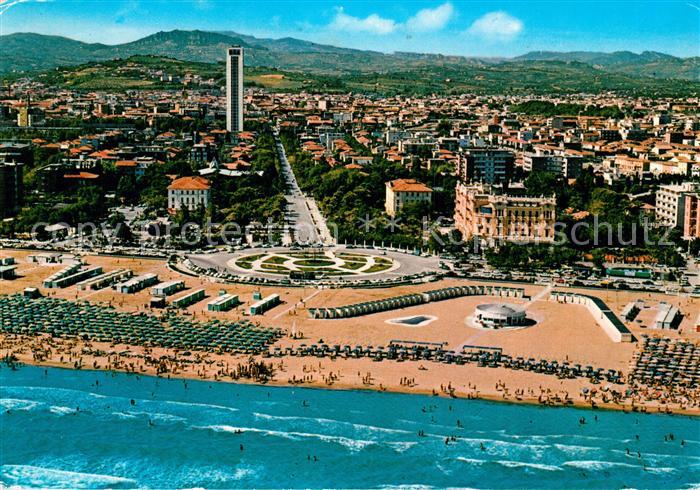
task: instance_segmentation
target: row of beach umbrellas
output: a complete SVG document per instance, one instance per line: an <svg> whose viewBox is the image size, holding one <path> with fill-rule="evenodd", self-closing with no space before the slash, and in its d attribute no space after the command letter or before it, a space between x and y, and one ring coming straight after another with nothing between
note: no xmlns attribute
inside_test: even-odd
<svg viewBox="0 0 700 490"><path fill-rule="evenodd" d="M63 338L77 338L93 341L198 350L256 354L265 350L282 335L282 330L261 327L247 321L229 322L218 320L199 322L172 314L160 317L144 313L131 314L117 311L111 307L54 298L43 298L30 299L20 295L0 296L0 330L7 333L29 335L47 334Z"/></svg>

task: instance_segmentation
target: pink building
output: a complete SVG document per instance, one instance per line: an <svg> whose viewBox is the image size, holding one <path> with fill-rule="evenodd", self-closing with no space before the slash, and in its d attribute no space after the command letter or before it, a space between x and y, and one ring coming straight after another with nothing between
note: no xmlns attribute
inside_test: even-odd
<svg viewBox="0 0 700 490"><path fill-rule="evenodd" d="M692 194L686 194L684 197L685 201L684 209L683 232L683 237L686 239L700 238L700 194L696 193Z"/></svg>

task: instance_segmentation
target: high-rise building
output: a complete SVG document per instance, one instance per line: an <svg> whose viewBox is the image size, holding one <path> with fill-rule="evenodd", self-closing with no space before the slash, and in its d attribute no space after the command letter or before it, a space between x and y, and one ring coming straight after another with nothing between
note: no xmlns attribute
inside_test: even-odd
<svg viewBox="0 0 700 490"><path fill-rule="evenodd" d="M685 182L681 184L676 184L660 185L656 195L656 219L657 223L663 226L674 227L683 227L685 214L685 195L697 191L700 186L692 182Z"/></svg>
<svg viewBox="0 0 700 490"><path fill-rule="evenodd" d="M688 240L698 238L700 238L700 193L692 193L684 195L685 205L685 214L683 222L683 238Z"/></svg>
<svg viewBox="0 0 700 490"><path fill-rule="evenodd" d="M490 184L501 183L510 180L513 171L515 156L510 150L505 150L494 148L477 148L468 150L459 156L457 167L457 175L462 182L482 182Z"/></svg>
<svg viewBox="0 0 700 490"><path fill-rule="evenodd" d="M540 153L525 152L523 155L523 169L528 172L537 171L555 174L568 178L576 178L580 176L584 157L575 155L559 155Z"/></svg>
<svg viewBox="0 0 700 490"><path fill-rule="evenodd" d="M226 65L226 129L230 132L235 133L243 131L243 48L239 46L227 48Z"/></svg>
<svg viewBox="0 0 700 490"><path fill-rule="evenodd" d="M17 120L17 125L20 127L27 127L32 126L31 100L28 96L25 101L21 104L18 111Z"/></svg>
<svg viewBox="0 0 700 490"><path fill-rule="evenodd" d="M24 166L33 162L33 154L31 148L28 144L9 142L2 142L0 145L0 219L14 215L23 202L24 191L23 184L23 172Z"/></svg>
<svg viewBox="0 0 700 490"><path fill-rule="evenodd" d="M23 164L18 162L0 162L0 218L3 218L14 215L18 208L21 204L23 199Z"/></svg>

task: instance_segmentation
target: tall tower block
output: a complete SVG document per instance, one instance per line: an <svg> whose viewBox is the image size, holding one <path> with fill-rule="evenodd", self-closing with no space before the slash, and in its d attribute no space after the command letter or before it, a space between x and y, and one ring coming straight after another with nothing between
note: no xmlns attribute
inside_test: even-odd
<svg viewBox="0 0 700 490"><path fill-rule="evenodd" d="M226 128L229 132L236 133L243 130L243 48L239 46L235 46L227 49L226 64Z"/></svg>

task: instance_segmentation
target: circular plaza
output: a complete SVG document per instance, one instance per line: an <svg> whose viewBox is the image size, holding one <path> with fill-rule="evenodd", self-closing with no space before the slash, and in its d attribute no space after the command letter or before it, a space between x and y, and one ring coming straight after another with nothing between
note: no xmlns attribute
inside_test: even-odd
<svg viewBox="0 0 700 490"><path fill-rule="evenodd" d="M398 283L409 281L422 280L440 273L439 258L432 256L411 254L399 250L337 246L330 248L302 248L298 249L286 247L260 248L249 248L231 253L221 253L188 255L186 259L187 268L194 273L212 275L218 278L238 282L250 282L287 283L298 280L307 282L311 280L337 287L361 283Z"/></svg>
<svg viewBox="0 0 700 490"><path fill-rule="evenodd" d="M349 276L359 277L387 272L398 268L400 263L389 257L346 250L318 250L310 249L301 251L280 250L268 252L246 254L229 261L228 266L233 269L243 272L253 272L279 275L312 274L316 277Z"/></svg>

